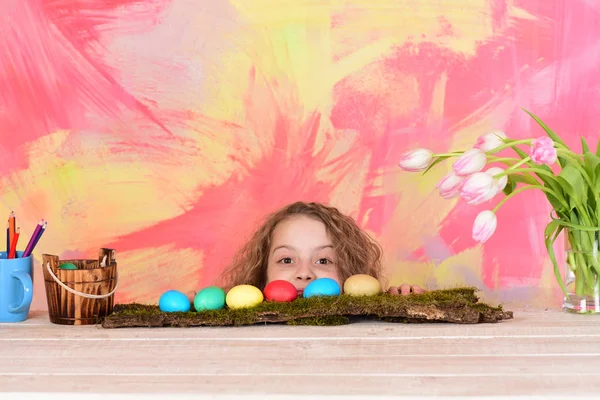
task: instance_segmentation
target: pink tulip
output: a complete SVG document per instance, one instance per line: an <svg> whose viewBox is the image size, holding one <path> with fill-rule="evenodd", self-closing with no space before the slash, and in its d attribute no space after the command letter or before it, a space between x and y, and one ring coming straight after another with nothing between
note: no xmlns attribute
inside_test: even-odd
<svg viewBox="0 0 600 400"><path fill-rule="evenodd" d="M436 186L438 189L441 196L446 199L450 199L455 197L459 195L460 191L460 187L465 178L466 177L458 176L453 172L452 171L440 180Z"/></svg>
<svg viewBox="0 0 600 400"><path fill-rule="evenodd" d="M472 230L472 236L474 240L484 244L494 233L497 227L497 218L494 212L488 210L484 210L479 213L475 219Z"/></svg>
<svg viewBox="0 0 600 400"><path fill-rule="evenodd" d="M433 158L433 153L429 150L420 148L403 154L399 162L399 166L404 170L411 172L418 172L427 169L431 163Z"/></svg>
<svg viewBox="0 0 600 400"><path fill-rule="evenodd" d="M482 151L478 149L471 149L464 152L453 164L453 168L456 175L463 176L469 175L477 172L481 171L486 164L487 159L486 154Z"/></svg>
<svg viewBox="0 0 600 400"><path fill-rule="evenodd" d="M506 139L507 137L505 133L501 131L495 131L479 136L476 143L473 147L481 150L485 152L492 150L500 146L504 143L502 139Z"/></svg>
<svg viewBox="0 0 600 400"><path fill-rule="evenodd" d="M495 179L498 192L503 190L506 186L508 181L508 176L504 175L498 178L493 178ZM492 167L485 171L487 173L491 175L492 177L497 174L504 172L505 171L501 168L497 167Z"/></svg>
<svg viewBox="0 0 600 400"><path fill-rule="evenodd" d="M533 162L538 165L545 164L553 164L557 159L557 152L554 146L554 142L548 137L542 137L535 139L532 143L530 151L530 156Z"/></svg>
<svg viewBox="0 0 600 400"><path fill-rule="evenodd" d="M483 172L476 172L465 179L460 188L460 196L470 205L475 205L480 204L492 198L499 192L496 180L489 173Z"/></svg>

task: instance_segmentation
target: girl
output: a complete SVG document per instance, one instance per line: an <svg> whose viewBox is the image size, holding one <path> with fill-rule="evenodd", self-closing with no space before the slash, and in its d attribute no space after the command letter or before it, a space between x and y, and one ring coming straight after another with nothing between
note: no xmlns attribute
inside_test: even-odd
<svg viewBox="0 0 600 400"><path fill-rule="evenodd" d="M349 277L356 274L367 274L381 280L381 262L382 252L380 246L364 232L360 229L353 219L344 215L335 208L316 203L295 202L270 215L249 241L235 256L231 265L223 274L223 286L228 289L236 285L250 284L262 289L270 282L276 280L286 280L294 284L300 296L307 284L314 280L323 277L334 279L343 288L344 281ZM422 293L423 289L416 285L404 284L387 289L388 293L395 295L401 294Z"/></svg>

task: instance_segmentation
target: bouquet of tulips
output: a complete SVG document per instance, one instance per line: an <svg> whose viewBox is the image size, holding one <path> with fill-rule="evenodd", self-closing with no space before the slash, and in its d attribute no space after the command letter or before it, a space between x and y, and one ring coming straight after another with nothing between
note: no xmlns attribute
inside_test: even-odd
<svg viewBox="0 0 600 400"><path fill-rule="evenodd" d="M513 140L500 131L487 133L479 137L473 148L464 151L436 154L427 149L419 148L402 155L399 165L405 171L426 173L437 164L449 158L456 158L452 165L452 170L438 182L437 189L442 197L448 199L460 196L469 205L483 204L501 194L506 196L491 209L481 211L475 218L472 230L473 239L484 244L495 232L497 225L496 211L508 200L519 193L531 189L542 190L552 207L555 215L550 215L550 221L545 230L545 245L554 266L555 275L566 296L567 292L554 252L553 244L561 232L566 229L570 250L567 261L572 273L576 276L575 289L577 295L583 296L598 292L598 275L600 268L598 257L598 236L600 216L600 142L594 152L590 151L585 138L581 138L581 153L573 152L557 134L535 115L525 110L543 129L547 135L536 138ZM509 154L499 156L505 150ZM501 166L487 166L493 164Z"/></svg>

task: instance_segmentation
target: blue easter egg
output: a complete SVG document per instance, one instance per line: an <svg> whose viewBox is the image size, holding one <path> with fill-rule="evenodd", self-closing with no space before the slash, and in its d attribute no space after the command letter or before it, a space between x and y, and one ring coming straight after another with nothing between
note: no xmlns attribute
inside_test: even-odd
<svg viewBox="0 0 600 400"><path fill-rule="evenodd" d="M330 278L320 278L315 280L308 284L303 293L303 297L307 298L315 296L335 296L339 295L341 291L340 286L336 281Z"/></svg>
<svg viewBox="0 0 600 400"><path fill-rule="evenodd" d="M186 312L190 310L191 304L189 298L183 293L179 291L173 290L169 290L162 294L159 300L159 307L161 311L166 312Z"/></svg>

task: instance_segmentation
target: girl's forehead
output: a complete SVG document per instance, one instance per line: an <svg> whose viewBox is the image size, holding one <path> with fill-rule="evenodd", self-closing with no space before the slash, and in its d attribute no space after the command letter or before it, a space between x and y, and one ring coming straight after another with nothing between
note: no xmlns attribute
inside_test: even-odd
<svg viewBox="0 0 600 400"><path fill-rule="evenodd" d="M287 242L282 244L304 243L308 244L315 243L320 246L331 240L324 223L317 219L301 215L288 218L277 225L273 232L272 243Z"/></svg>

